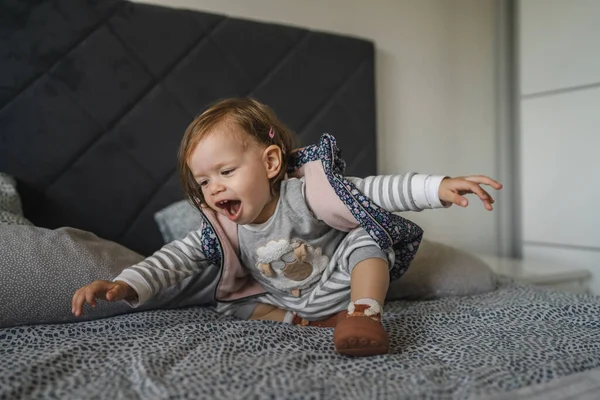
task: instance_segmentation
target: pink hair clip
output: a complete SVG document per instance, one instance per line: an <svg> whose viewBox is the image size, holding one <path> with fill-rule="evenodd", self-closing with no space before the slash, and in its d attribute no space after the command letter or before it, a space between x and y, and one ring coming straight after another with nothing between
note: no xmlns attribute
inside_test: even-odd
<svg viewBox="0 0 600 400"><path fill-rule="evenodd" d="M271 140L273 140L274 139L275 133L273 128L271 125L268 135ZM282 153L285 154L286 152L285 144L284 146L282 142L281 147Z"/></svg>

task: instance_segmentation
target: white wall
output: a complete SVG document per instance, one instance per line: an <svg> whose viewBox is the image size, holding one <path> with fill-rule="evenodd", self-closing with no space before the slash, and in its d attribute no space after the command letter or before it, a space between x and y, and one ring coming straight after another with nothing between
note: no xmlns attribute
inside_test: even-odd
<svg viewBox="0 0 600 400"><path fill-rule="evenodd" d="M336 33L351 35L374 40L376 47L377 105L379 173L429 172L455 176L467 174L497 175L495 123L495 86L494 42L496 2L491 0L186 0L142 0L148 3L195 9L238 17L293 25ZM430 211L407 216L426 228L427 237L482 253L496 253L498 246L498 213L488 213L474 200L469 208Z"/></svg>
<svg viewBox="0 0 600 400"><path fill-rule="evenodd" d="M598 184L600 140L600 52L597 47L600 36L600 2L596 0L521 0L519 5L520 111L521 116L520 133L522 183L521 187L523 252L524 257L563 264L575 268L586 268L593 273L592 291L600 295L600 188Z"/></svg>

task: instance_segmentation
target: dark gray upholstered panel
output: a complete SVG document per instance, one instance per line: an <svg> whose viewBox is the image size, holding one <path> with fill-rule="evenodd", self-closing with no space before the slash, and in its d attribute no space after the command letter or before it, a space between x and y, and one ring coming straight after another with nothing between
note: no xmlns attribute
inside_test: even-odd
<svg viewBox="0 0 600 400"><path fill-rule="evenodd" d="M253 22L218 15L111 0L93 1L74 0L32 1L0 0L0 170L16 176L26 215L35 225L52 228L70 226L93 232L146 255L161 246L162 240L152 216L156 211L183 197L175 168L178 143L187 124L211 102L229 96L252 96L272 106L283 121L297 132L302 144L312 143L323 131L335 135L347 161L349 175L375 174L376 164L374 81L374 46L367 41L279 25Z"/></svg>

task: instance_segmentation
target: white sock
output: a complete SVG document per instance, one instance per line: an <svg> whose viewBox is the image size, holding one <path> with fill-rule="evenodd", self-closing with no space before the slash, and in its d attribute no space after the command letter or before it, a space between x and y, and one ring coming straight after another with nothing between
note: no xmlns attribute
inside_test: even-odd
<svg viewBox="0 0 600 400"><path fill-rule="evenodd" d="M372 316L378 314L382 314L383 310L383 306L377 301L373 299L367 298L362 298L350 303L348 307L348 313L350 314L354 313L355 309L355 305L361 304L370 306L365 311L365 316Z"/></svg>
<svg viewBox="0 0 600 400"><path fill-rule="evenodd" d="M290 311L287 311L283 320L284 324L285 323L291 324L295 315L296 314Z"/></svg>

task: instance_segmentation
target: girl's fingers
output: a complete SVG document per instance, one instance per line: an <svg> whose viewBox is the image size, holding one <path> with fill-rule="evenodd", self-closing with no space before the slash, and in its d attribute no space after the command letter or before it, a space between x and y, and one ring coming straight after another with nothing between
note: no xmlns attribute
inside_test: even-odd
<svg viewBox="0 0 600 400"><path fill-rule="evenodd" d="M85 293L85 301L93 307L95 307L96 306L95 295L94 291L90 290Z"/></svg>
<svg viewBox="0 0 600 400"><path fill-rule="evenodd" d="M83 303L85 299L82 293L82 292L81 288L76 294L75 296L73 308L73 313L74 311L75 316L80 316L82 313L82 309Z"/></svg>
<svg viewBox="0 0 600 400"><path fill-rule="evenodd" d="M464 197L457 193L453 192L451 192L451 193L448 200L452 203L462 207L466 207L468 204L468 200Z"/></svg>
<svg viewBox="0 0 600 400"><path fill-rule="evenodd" d="M76 303L77 305L77 300L79 289L78 292L77 290L73 296L72 301L72 312L75 316L76 314L76 310L77 308Z"/></svg>
<svg viewBox="0 0 600 400"><path fill-rule="evenodd" d="M464 179L468 181L473 182L480 184L485 184L490 186L497 190L502 188L502 184L495 180L486 176L482 175L474 175L472 176L467 176L462 179Z"/></svg>
<svg viewBox="0 0 600 400"><path fill-rule="evenodd" d="M493 206L492 206L491 202L487 201L483 201L484 207L487 209L485 210L491 211L493 210Z"/></svg>
<svg viewBox="0 0 600 400"><path fill-rule="evenodd" d="M489 203L490 204L494 203L494 199L493 198L486 190L482 189L483 194L483 198L482 196L479 196L481 200L485 203Z"/></svg>
<svg viewBox="0 0 600 400"><path fill-rule="evenodd" d="M80 290L81 289L77 290L73 296L72 301L72 313L75 314L76 309L76 305L78 294Z"/></svg>
<svg viewBox="0 0 600 400"><path fill-rule="evenodd" d="M114 287L109 290L106 294L106 300L111 301L117 300L119 296L119 287L120 286L116 285Z"/></svg>
<svg viewBox="0 0 600 400"><path fill-rule="evenodd" d="M97 306L96 298L103 299L109 297L114 301L115 297L119 296L118 287L107 281L96 281L88 285L77 290L73 296L72 301L72 313L76 316L82 315L83 306L86 302L93 307ZM107 289L109 289L108 292L116 288L117 292L112 292L111 296L108 296Z"/></svg>
<svg viewBox="0 0 600 400"><path fill-rule="evenodd" d="M459 181L459 183L452 192L456 194L458 197L451 196L453 203L461 206L466 207L468 203L463 204L462 202L466 200L466 199L460 195L469 194L474 194L478 196L483 203L485 208L489 211L493 210L493 206L494 200L492 196L476 182L465 180Z"/></svg>
<svg viewBox="0 0 600 400"><path fill-rule="evenodd" d="M493 199L490 194L476 183L472 181L468 181L468 191L477 195L481 200L483 202L486 209L491 211L493 209L492 205Z"/></svg>
<svg viewBox="0 0 600 400"><path fill-rule="evenodd" d="M489 200L491 197L487 191L486 191L477 184L472 184L471 189L472 192L474 193L483 201Z"/></svg>
<svg viewBox="0 0 600 400"><path fill-rule="evenodd" d="M494 202L494 200L490 194L485 190L477 185L476 185L479 189L478 195L482 201L484 205L484 206L488 211L492 211L493 210L493 206L492 205Z"/></svg>
<svg viewBox="0 0 600 400"><path fill-rule="evenodd" d="M491 195L479 185L488 185L495 189L501 189L503 185L493 179L483 175L473 175L452 179L446 189L448 191L452 193L447 193L445 200L463 207L468 206L468 201L462 195L471 193L477 195L483 203L486 210L493 211L493 206L492 205L495 201Z"/></svg>

